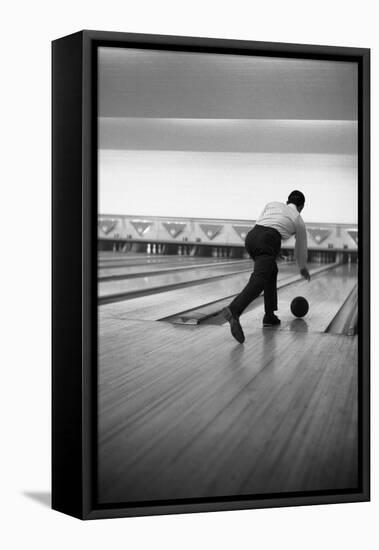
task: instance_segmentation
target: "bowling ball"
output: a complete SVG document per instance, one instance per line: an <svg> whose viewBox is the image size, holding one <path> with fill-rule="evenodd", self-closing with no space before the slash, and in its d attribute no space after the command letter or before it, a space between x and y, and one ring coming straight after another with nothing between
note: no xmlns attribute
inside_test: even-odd
<svg viewBox="0 0 379 550"><path fill-rule="evenodd" d="M290 307L291 311L295 317L304 317L307 313L309 309L309 305L307 300L303 297L302 296L298 296L293 299L290 305Z"/></svg>

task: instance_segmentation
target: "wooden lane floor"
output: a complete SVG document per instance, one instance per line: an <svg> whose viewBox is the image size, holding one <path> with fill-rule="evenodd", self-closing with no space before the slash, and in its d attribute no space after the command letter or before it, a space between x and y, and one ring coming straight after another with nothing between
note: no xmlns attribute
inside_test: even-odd
<svg viewBox="0 0 379 550"><path fill-rule="evenodd" d="M165 292L130 299L113 303L101 305L100 310L102 316L111 319L134 319L157 320L192 308L199 307L217 300L227 297L232 297L241 290L248 280L250 275L250 271L216 280L193 286L171 290L168 287ZM292 276L299 271L294 264L282 264L279 269L279 280Z"/></svg>
<svg viewBox="0 0 379 550"><path fill-rule="evenodd" d="M175 260L171 262L165 262L158 265L154 264L133 265L111 268L100 268L98 271L98 275L99 281L104 281L118 279L125 279L133 277L142 277L146 275L157 275L165 273L171 273L191 270L196 269L203 270L207 268L234 267L236 269L251 269L252 264L251 260L231 260L215 262L197 262L179 263Z"/></svg>
<svg viewBox="0 0 379 550"><path fill-rule="evenodd" d="M328 327L357 283L357 264L344 264L312 278L310 283L303 281L279 290L278 295L278 315L281 320L281 325L274 330L282 330L324 332ZM263 314L262 299L260 303L252 304L252 308L241 317L241 322L244 327L249 325L256 326L261 320ZM297 296L302 296L306 298L309 304L309 311L304 318L295 318L290 310L290 302Z"/></svg>
<svg viewBox="0 0 379 550"><path fill-rule="evenodd" d="M133 501L309 491L346 489L357 487L357 337L261 329L249 324L245 327L246 341L242 346L227 337L223 326L181 326L155 322L110 320L100 314L99 361L99 496L101 502Z"/></svg>

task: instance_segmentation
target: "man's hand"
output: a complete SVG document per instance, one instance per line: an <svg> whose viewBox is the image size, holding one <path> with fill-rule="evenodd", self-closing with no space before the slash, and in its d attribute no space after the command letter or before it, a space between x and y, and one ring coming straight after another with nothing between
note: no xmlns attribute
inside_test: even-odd
<svg viewBox="0 0 379 550"><path fill-rule="evenodd" d="M305 279L309 282L311 277L310 276L308 269L305 267L300 270L300 273L304 279Z"/></svg>

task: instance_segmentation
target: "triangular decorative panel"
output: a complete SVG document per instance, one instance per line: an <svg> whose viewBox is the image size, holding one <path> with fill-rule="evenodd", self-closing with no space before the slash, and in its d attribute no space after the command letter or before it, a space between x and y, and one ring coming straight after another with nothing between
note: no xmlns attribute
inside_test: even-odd
<svg viewBox="0 0 379 550"><path fill-rule="evenodd" d="M223 227L223 225L207 224L200 224L200 226L205 235L211 240L212 240L219 234Z"/></svg>
<svg viewBox="0 0 379 550"><path fill-rule="evenodd" d="M252 227L250 226L233 226L233 228L242 240L244 241L248 232L249 232Z"/></svg>
<svg viewBox="0 0 379 550"><path fill-rule="evenodd" d="M153 224L153 222L142 220L135 220L131 221L131 223L134 228L137 232L140 237L141 237L147 233L150 229Z"/></svg>
<svg viewBox="0 0 379 550"><path fill-rule="evenodd" d="M166 229L170 235L171 237L176 238L179 234L183 232L186 226L186 223L178 222L163 222L163 225Z"/></svg>
<svg viewBox="0 0 379 550"><path fill-rule="evenodd" d="M356 230L348 230L347 232L352 239L353 239L357 246L358 244L358 231Z"/></svg>
<svg viewBox="0 0 379 550"><path fill-rule="evenodd" d="M101 231L106 235L112 231L116 226L118 222L118 220L114 219L102 219L98 220L98 226Z"/></svg>
<svg viewBox="0 0 379 550"><path fill-rule="evenodd" d="M312 238L316 244L320 244L330 235L331 231L331 230L327 229L317 228L307 228L308 231Z"/></svg>

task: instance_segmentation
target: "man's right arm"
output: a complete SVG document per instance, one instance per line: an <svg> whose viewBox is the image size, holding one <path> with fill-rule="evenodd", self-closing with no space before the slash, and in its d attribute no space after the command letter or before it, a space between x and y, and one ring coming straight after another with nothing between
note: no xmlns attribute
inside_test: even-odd
<svg viewBox="0 0 379 550"><path fill-rule="evenodd" d="M295 239L296 237L295 251L295 255L299 268L301 274L305 279L310 280L310 275L306 265L308 252L307 245L307 237L306 228L303 220L301 216L299 215L296 220L296 232Z"/></svg>

